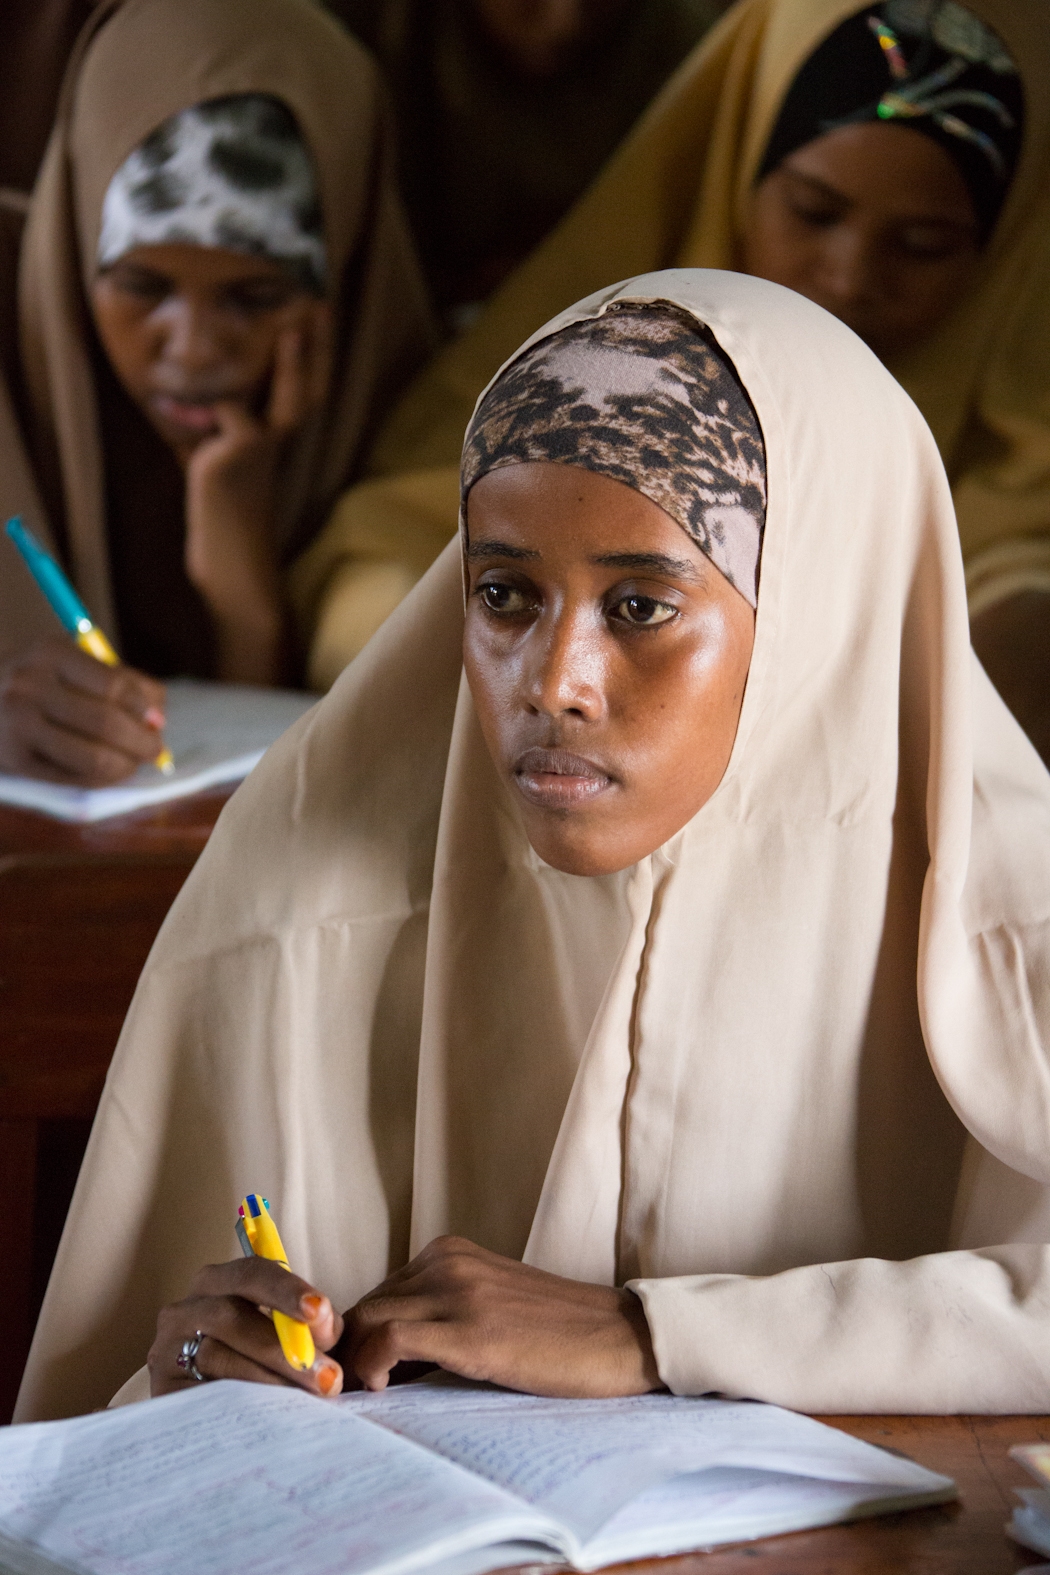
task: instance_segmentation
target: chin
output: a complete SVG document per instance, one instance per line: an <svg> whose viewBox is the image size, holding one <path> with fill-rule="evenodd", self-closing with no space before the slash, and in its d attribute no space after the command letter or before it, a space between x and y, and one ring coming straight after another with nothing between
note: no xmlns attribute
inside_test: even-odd
<svg viewBox="0 0 1050 1575"><path fill-rule="evenodd" d="M187 434L184 428L173 428L168 424L158 420L147 413L151 425L164 443L182 464L186 464L200 444L214 434Z"/></svg>
<svg viewBox="0 0 1050 1575"><path fill-rule="evenodd" d="M541 860L553 868L569 875L591 877L614 874L636 862L636 857L625 857L621 847L611 847L606 839L587 834L580 829L575 835L569 827L537 827L526 824L526 829L530 844Z"/></svg>

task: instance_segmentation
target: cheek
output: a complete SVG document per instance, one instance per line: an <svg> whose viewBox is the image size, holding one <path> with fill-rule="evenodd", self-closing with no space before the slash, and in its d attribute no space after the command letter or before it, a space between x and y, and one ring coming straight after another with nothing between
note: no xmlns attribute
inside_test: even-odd
<svg viewBox="0 0 1050 1575"><path fill-rule="evenodd" d="M743 270L750 275L795 288L814 270L820 247L820 233L801 232L797 221L779 201L756 196L742 240L741 259Z"/></svg>
<svg viewBox="0 0 1050 1575"><path fill-rule="evenodd" d="M270 317L246 323L236 323L229 325L225 338L225 349L230 358L242 368L246 378L253 380L264 375L272 366L281 325Z"/></svg>
<svg viewBox="0 0 1050 1575"><path fill-rule="evenodd" d="M503 650L503 645L478 615L472 603L467 609L463 643L463 662L466 679L486 742L496 758L501 757L500 740L510 714L508 701L514 682L509 654Z"/></svg>
<svg viewBox="0 0 1050 1575"><path fill-rule="evenodd" d="M633 765L638 805L650 804L654 818L671 824L665 837L691 819L721 781L734 745L751 651L753 625L749 608L746 619L728 621L658 672L647 674L624 713L624 726Z"/></svg>
<svg viewBox="0 0 1050 1575"><path fill-rule="evenodd" d="M899 268L897 298L908 319L921 323L928 323L943 316L952 308L968 286L974 263L968 254L935 264L908 261Z"/></svg>
<svg viewBox="0 0 1050 1575"><path fill-rule="evenodd" d="M93 302L93 316L99 339L113 368L125 383L137 383L155 356L157 336L151 329L148 314L136 308L135 303L109 299L103 295L96 295Z"/></svg>

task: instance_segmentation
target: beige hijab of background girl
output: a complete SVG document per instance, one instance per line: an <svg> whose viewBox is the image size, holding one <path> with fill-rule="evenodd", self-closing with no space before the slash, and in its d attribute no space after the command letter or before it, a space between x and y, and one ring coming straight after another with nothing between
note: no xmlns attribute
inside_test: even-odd
<svg viewBox="0 0 1050 1575"><path fill-rule="evenodd" d="M459 547L452 545L321 704L280 742L232 801L168 918L147 964L111 1070L34 1342L16 1415L42 1418L100 1406L145 1359L160 1304L182 1297L198 1265L235 1256L234 1208L247 1188L266 1190L296 1269L346 1307L441 1231L592 1283L629 1282L644 1299L662 1379L676 1392L746 1394L818 1411L1048 1411L1050 1403L1050 1043L1050 776L970 655L958 536L943 467L917 409L859 339L811 302L766 281L712 271L647 275L582 302L543 332L599 314L611 300L671 300L708 324L750 393L766 440L768 503L753 658L732 758L715 796L666 847L615 877L569 877L539 861L487 753L461 671L462 585Z"/></svg>
<svg viewBox="0 0 1050 1575"><path fill-rule="evenodd" d="M93 280L103 198L111 178L128 154L165 118L196 103L238 93L271 93L293 112L316 168L330 278L335 281L336 353L330 394L322 412L297 435L285 462L279 523L281 555L287 560L319 528L334 497L354 476L379 414L428 349L431 334L422 286L394 188L392 142L375 69L366 53L311 0L129 0L101 6L81 37L68 72L54 130L32 202L22 250L19 312L33 451L53 529L80 592L98 621L112 634L116 628L107 551L102 453L91 359L88 294ZM7 615L7 602L30 601L25 580L6 543L0 565L0 626ZM47 522L35 516L30 498L25 509L33 525L47 535Z"/></svg>
<svg viewBox="0 0 1050 1575"><path fill-rule="evenodd" d="M550 316L590 292L644 271L674 266L734 268L749 195L780 108L799 68L843 19L861 9L856 0L739 0L679 70L598 179L561 224L493 298L475 327L436 358L395 411L368 461L375 479L352 489L301 571L304 595L338 601L336 581L363 558L395 558L417 573L439 552L454 527L459 444L475 398L503 360ZM1021 589L1050 590L1050 11L1042 0L966 0L967 7L997 30L1020 69L1025 99L1024 145L1015 176L972 287L957 309L931 338L889 367L918 404L935 435L952 484L974 613Z"/></svg>

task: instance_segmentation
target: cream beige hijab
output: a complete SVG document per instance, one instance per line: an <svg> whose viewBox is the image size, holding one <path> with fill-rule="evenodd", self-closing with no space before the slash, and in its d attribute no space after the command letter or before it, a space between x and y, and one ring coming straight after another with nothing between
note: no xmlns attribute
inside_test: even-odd
<svg viewBox="0 0 1050 1575"><path fill-rule="evenodd" d="M451 547L320 705L276 746L232 801L164 926L140 983L107 1084L32 1350L16 1415L29 1420L101 1406L144 1359L161 1303L182 1296L200 1263L234 1256L233 1211L246 1188L266 1190L296 1268L346 1307L439 1232L451 1231L574 1278L633 1284L645 1303L663 1381L677 1392L727 1391L827 1411L1048 1411L1050 1403L1050 959L1050 776L970 656L961 558L948 486L933 440L910 399L852 334L809 302L768 283L716 271L648 275L585 300L547 328L599 314L610 300L672 300L709 325L748 389L766 437L769 499L753 659L732 759L715 796L669 844L630 870L599 880L562 875L537 859L486 752L461 670L462 588L459 549Z"/></svg>
<svg viewBox="0 0 1050 1575"><path fill-rule="evenodd" d="M593 291L642 272L671 267L736 268L749 195L783 101L802 63L843 19L860 9L859 0L739 0L682 65L592 185L562 222L494 295L474 327L434 358L393 411L369 457L370 477L351 488L297 571L303 594L317 601L331 625L325 644L339 649L339 584L381 558L417 575L438 554L454 528L459 444L474 401L505 358L552 315ZM1022 73L1027 118L1021 159L974 283L949 318L926 341L890 365L931 425L952 484L974 614L1020 589L1050 590L1050 11L1043 0L965 0L968 7L1000 33ZM352 652L354 631L348 624L341 638Z"/></svg>
<svg viewBox="0 0 1050 1575"><path fill-rule="evenodd" d="M236 92L273 93L293 112L316 165L331 278L337 282L335 367L327 406L297 438L283 465L278 550L286 562L319 529L335 496L355 475L376 422L432 344L429 311L395 187L392 136L374 65L346 31L308 0L112 0L99 6L82 34L67 73L54 129L32 200L22 250L19 311L30 445L56 540L64 543L67 568L96 619L112 633L116 628L106 534L103 459L91 356L88 293L93 279L103 197L114 171L150 131L176 111ZM24 574L8 555L0 559L0 624L27 594ZM40 533L48 537L48 524L28 501L24 510ZM310 610L299 604L306 635Z"/></svg>

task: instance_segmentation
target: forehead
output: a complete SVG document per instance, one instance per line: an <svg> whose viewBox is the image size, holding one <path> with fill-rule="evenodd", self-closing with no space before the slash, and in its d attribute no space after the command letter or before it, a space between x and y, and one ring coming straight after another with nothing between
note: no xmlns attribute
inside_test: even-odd
<svg viewBox="0 0 1050 1575"><path fill-rule="evenodd" d="M867 124L836 128L796 149L781 166L789 173L821 183L851 202L873 206L888 212L912 212L957 222L972 222L973 206L963 177L949 155L928 137L901 125Z"/></svg>
<svg viewBox="0 0 1050 1575"><path fill-rule="evenodd" d="M207 284L259 279L287 280L289 275L280 263L269 258L249 256L226 248L202 246L190 242L134 246L104 272L113 273L125 269L147 271L178 282Z"/></svg>
<svg viewBox="0 0 1050 1575"><path fill-rule="evenodd" d="M703 576L707 559L683 529L652 500L612 478L576 466L533 462L493 470L476 483L467 499L465 551L468 561L476 567L492 560L515 561L558 572L588 566L613 557L659 555L677 572L687 572L690 579Z"/></svg>

